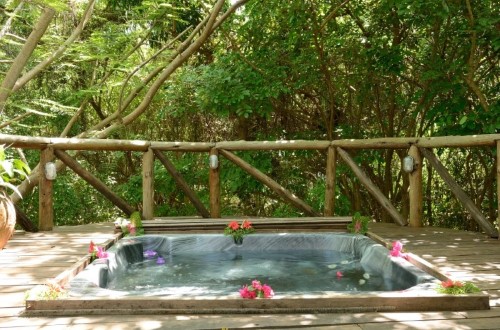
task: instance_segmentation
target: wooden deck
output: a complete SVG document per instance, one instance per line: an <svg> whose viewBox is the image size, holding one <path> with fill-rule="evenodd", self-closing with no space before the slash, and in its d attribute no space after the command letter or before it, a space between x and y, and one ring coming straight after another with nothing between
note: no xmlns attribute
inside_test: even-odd
<svg viewBox="0 0 500 330"><path fill-rule="evenodd" d="M53 232L33 233L17 233L0 253L0 329L59 329L64 327L74 329L186 329L257 328L264 329L275 328L358 329L500 329L500 241L475 233L436 228L410 228L389 224L376 223L371 225L372 232L388 241L399 240L403 242L406 250L423 258L456 280L472 281L490 295L490 310L482 311L379 313L359 313L268 315L123 315L94 315L74 317L24 317L24 295L27 290L57 276L85 258L90 240L100 245L115 238L112 223L71 227L57 227Z"/></svg>

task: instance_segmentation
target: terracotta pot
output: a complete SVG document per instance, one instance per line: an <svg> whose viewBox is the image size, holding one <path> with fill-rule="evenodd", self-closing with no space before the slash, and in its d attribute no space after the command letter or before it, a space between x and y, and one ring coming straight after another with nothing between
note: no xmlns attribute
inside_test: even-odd
<svg viewBox="0 0 500 330"><path fill-rule="evenodd" d="M0 191L0 251L6 245L8 240L10 239L13 234L15 229L16 219L16 213L14 205L7 194L3 191Z"/></svg>

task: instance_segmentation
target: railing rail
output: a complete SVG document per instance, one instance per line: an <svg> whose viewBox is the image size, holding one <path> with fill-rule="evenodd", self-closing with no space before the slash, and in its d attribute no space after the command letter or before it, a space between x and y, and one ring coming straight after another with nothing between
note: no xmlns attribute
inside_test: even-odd
<svg viewBox="0 0 500 330"><path fill-rule="evenodd" d="M221 155L240 167L292 205L300 209L306 214L312 216L320 216L320 212L312 208L292 193L268 176L236 156L232 151L297 150L317 150L326 152L326 183L324 216L333 216L335 207L335 178L337 158L342 159L351 169L365 187L399 225L422 226L423 209L422 204L422 169L423 159L427 160L448 185L457 198L471 214L474 219L489 236L498 237L498 232L490 221L486 219L472 201L452 178L431 149L437 148L488 147L500 149L500 134L457 136L396 138L346 139L329 141L319 140L239 141L207 142L166 142L160 141L62 138L34 137L0 134L0 143L15 148L42 150L38 168L42 168L55 157L88 182L128 215L134 209L90 173L81 167L66 151L135 151L144 152L143 163L143 218L148 219L154 218L154 178L153 167L155 158L159 159L203 217L220 218L220 187L219 170L217 166L209 169L210 206L208 211L166 157L161 152L166 151L191 152L204 152L217 157ZM410 185L409 196L410 206L409 219L404 219L390 201L351 158L347 151L351 149L408 149L415 162L414 170L408 173ZM41 230L51 230L53 226L52 183L43 175L39 175L40 196L39 226ZM500 210L500 152L497 152L496 169L498 208ZM500 211L497 220L500 224Z"/></svg>

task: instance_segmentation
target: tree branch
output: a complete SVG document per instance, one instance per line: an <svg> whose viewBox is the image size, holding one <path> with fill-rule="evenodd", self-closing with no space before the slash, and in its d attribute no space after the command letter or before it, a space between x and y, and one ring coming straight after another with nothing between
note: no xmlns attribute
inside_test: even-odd
<svg viewBox="0 0 500 330"><path fill-rule="evenodd" d="M61 56L66 50L77 38L82 32L85 26L90 19L94 8L95 0L90 0L85 11L81 20L78 25L67 40L53 53L43 61L41 62L32 69L17 80L13 88L13 92L17 91L21 88L28 82L45 69L53 62Z"/></svg>
<svg viewBox="0 0 500 330"><path fill-rule="evenodd" d="M40 17L28 38L7 73L0 87L0 115L3 111L7 100L10 95L15 84L24 67L26 66L27 62L49 25L56 12L51 8L44 8L44 9Z"/></svg>

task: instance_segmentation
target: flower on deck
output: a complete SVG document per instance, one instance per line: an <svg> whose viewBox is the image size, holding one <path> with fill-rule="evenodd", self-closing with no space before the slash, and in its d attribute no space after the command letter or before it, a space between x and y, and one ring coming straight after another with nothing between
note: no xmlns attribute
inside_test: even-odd
<svg viewBox="0 0 500 330"><path fill-rule="evenodd" d="M127 226L128 231L130 236L135 236L136 234L136 227L132 224L130 222Z"/></svg>
<svg viewBox="0 0 500 330"><path fill-rule="evenodd" d="M403 258L408 259L408 255L407 254L402 252L403 248L403 244L399 241L395 241L394 243L393 241L391 252L390 250L390 255L394 257L401 257Z"/></svg>
<svg viewBox="0 0 500 330"><path fill-rule="evenodd" d="M92 254L93 253L95 252L95 245L93 241L91 241L89 245L89 249L88 252Z"/></svg>
<svg viewBox="0 0 500 330"><path fill-rule="evenodd" d="M463 283L459 281L454 281L450 279L445 280L447 281L442 281L441 284L442 287L445 288L450 288L455 286L458 287L463 287Z"/></svg>
<svg viewBox="0 0 500 330"><path fill-rule="evenodd" d="M242 287L239 291L240 294L242 298L250 299L261 298L270 298L274 296L274 292L272 288L268 285L266 284L262 285L260 281L256 280L253 280L251 286L246 285Z"/></svg>
<svg viewBox="0 0 500 330"><path fill-rule="evenodd" d="M450 279L448 279L445 281L440 282L440 284L437 289L438 292L446 294L460 294L475 293L480 292L480 289L470 282L463 282L456 280L454 281Z"/></svg>
<svg viewBox="0 0 500 330"><path fill-rule="evenodd" d="M88 251L90 255L90 262L98 258L108 258L108 253L106 252L105 251L103 247L97 246L95 244L92 240L89 245L89 247Z"/></svg>
<svg viewBox="0 0 500 330"><path fill-rule="evenodd" d="M99 246L98 248L97 246L97 257L100 258L108 258L108 254L109 253L105 252L104 248Z"/></svg>

